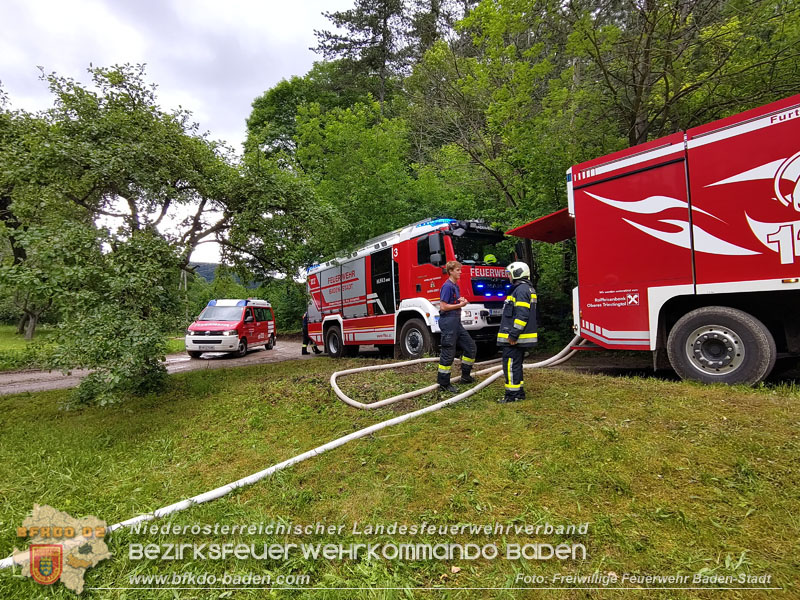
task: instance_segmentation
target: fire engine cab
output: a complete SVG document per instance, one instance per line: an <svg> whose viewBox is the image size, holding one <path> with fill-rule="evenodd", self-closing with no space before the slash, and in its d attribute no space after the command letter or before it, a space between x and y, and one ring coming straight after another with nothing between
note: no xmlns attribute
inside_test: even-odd
<svg viewBox="0 0 800 600"><path fill-rule="evenodd" d="M494 343L507 290L510 286L504 272L513 243L504 239L503 234L479 221L458 221L451 219L432 219L413 224L370 240L355 251L307 268L309 336L331 356L355 355L360 345L376 345L387 355L395 350L404 358L417 358L432 350L439 334L438 309L440 289L447 277L444 267L448 261L457 260L463 264L460 291L470 302L462 311L462 323L477 342Z"/></svg>

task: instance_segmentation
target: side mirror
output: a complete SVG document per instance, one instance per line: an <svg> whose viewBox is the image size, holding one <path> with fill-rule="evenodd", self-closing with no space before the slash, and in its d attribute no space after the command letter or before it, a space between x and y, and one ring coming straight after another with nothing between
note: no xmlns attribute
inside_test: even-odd
<svg viewBox="0 0 800 600"><path fill-rule="evenodd" d="M244 322L247 323L249 323L254 322L254 319L252 315L247 315L245 318Z"/></svg>
<svg viewBox="0 0 800 600"><path fill-rule="evenodd" d="M441 266L443 263L443 259L442 254L438 252L435 252L430 254L430 261L433 265L437 266Z"/></svg>
<svg viewBox="0 0 800 600"><path fill-rule="evenodd" d="M442 249L442 239L439 233L429 236L428 240L429 244L429 250L432 255L436 253L440 253Z"/></svg>

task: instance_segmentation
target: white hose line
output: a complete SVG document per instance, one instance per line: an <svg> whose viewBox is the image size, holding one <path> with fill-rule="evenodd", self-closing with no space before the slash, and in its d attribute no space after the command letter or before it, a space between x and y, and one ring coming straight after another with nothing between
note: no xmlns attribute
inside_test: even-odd
<svg viewBox="0 0 800 600"><path fill-rule="evenodd" d="M438 358L425 358L407 361L349 369L332 373L330 380L330 384L337 397L350 406L364 410L371 410L383 407L393 403L422 395L434 391L439 387L438 383L410 392L367 404L356 401L344 394L337 383L337 378L346 375L375 370L399 368L416 364L438 361ZM580 336L575 336L571 342L557 354L552 357L536 363L523 364L523 368L541 368L560 364L573 356L577 350L570 350L571 346L580 340ZM481 370L474 373L476 377L502 369L502 365ZM501 362L502 359L495 359L478 363L474 366L483 366ZM460 380L459 375L450 381L456 382ZM581 340L580 344L584 344L585 340Z"/></svg>
<svg viewBox="0 0 800 600"><path fill-rule="evenodd" d="M254 483L276 472L360 438L365 437L380 430L446 407L470 396L489 385L502 376L502 371L498 371L472 388L443 401L362 429L332 441L246 477L212 490L181 501L106 527L106 532L110 533L118 529L157 519L224 496L240 488ZM569 348L580 338L576 336L573 341L558 354L544 361L524 366L528 368L537 368L565 360L576 351ZM439 360L434 358L387 365L377 365L381 368L389 368L424 362ZM14 567L14 556L0 560L0 569ZM358 369L350 369L345 372L359 372L363 370L378 370L373 367L363 367Z"/></svg>

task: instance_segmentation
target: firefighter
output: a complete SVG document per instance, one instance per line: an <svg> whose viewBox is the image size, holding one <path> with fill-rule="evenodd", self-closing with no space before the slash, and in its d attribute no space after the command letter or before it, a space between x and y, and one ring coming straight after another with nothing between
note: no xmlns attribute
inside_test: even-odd
<svg viewBox="0 0 800 600"><path fill-rule="evenodd" d="M458 284L461 274L461 264L457 261L450 261L444 266L449 276L440 290L439 321L439 326L441 333L441 348L437 379L441 391L455 393L459 390L451 383L451 368L457 348L462 350L461 377L461 383L474 383L471 373L477 351L477 347L474 341L461 323L461 308L467 304L468 300L461 296Z"/></svg>
<svg viewBox="0 0 800 600"><path fill-rule="evenodd" d="M523 362L526 349L535 345L537 341L535 309L537 296L529 280L530 272L528 265L522 262L513 262L505 268L507 275L513 286L505 301L497 341L498 346L502 346L502 364L505 381L505 393L502 402L511 402L525 399L523 385Z"/></svg>
<svg viewBox="0 0 800 600"><path fill-rule="evenodd" d="M308 333L308 316L306 311L302 318L302 334L303 338L302 343L302 355L309 355L308 346L311 345L313 350L314 354L320 354L323 352L318 349L315 342L311 339Z"/></svg>

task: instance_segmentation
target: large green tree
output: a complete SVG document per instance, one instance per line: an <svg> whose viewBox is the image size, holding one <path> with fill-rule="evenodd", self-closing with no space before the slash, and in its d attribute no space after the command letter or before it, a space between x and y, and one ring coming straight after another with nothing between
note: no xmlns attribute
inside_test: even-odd
<svg viewBox="0 0 800 600"><path fill-rule="evenodd" d="M5 112L2 122L5 139L11 142L0 154L3 234L12 256L0 266L0 284L16 289L38 307L47 301L57 307L62 317L55 363L64 369L82 365L95 371L77 390L80 400L115 401L127 393L151 390L163 381L165 338L176 329L182 312L177 292L180 268L186 268L190 252L203 237L223 233L231 221L232 212L242 205L240 174L215 145L196 133L186 112L167 113L158 108L153 87L145 84L140 66L92 70L92 88L54 75L46 77L56 101L53 108L38 115Z"/></svg>
<svg viewBox="0 0 800 600"><path fill-rule="evenodd" d="M376 78L377 85L374 94L382 108L388 94L391 80L401 69L403 57L402 48L402 40L404 5L403 0L355 0L355 6L348 10L323 13L336 28L345 31L314 30L319 44L313 49L327 59L344 59L353 67L354 71Z"/></svg>

